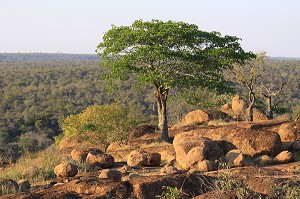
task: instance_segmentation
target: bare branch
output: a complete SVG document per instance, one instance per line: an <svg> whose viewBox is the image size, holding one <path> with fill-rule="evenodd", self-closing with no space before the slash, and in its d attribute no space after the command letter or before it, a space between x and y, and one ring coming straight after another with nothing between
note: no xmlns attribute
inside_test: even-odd
<svg viewBox="0 0 300 199"><path fill-rule="evenodd" d="M268 88L261 82L261 85L263 89L264 89L266 93L265 94L263 90L262 93L262 95L268 98L269 97L276 96L282 91L285 84L285 83L282 82L280 88L276 91L273 90L272 85Z"/></svg>

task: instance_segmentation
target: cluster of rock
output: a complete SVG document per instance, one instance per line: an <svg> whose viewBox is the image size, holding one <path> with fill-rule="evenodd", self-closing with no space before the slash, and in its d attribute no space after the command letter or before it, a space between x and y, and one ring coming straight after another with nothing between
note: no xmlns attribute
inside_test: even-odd
<svg viewBox="0 0 300 199"><path fill-rule="evenodd" d="M209 171L217 169L220 162L224 162L230 166L258 165L279 164L300 160L300 129L299 122L273 122L269 122L250 125L231 125L216 127L206 127L180 133L175 136L173 143L176 154L176 160L183 169L191 169L191 168L203 171ZM276 131L271 131L277 125Z"/></svg>
<svg viewBox="0 0 300 199"><path fill-rule="evenodd" d="M229 115L235 119L240 121L245 120L247 120L247 118L249 114L249 110L246 102L241 96L237 95L232 98L232 103L227 103L220 108L220 112L221 111ZM253 108L253 121L259 121L268 120L269 118L261 111L259 109Z"/></svg>
<svg viewBox="0 0 300 199"><path fill-rule="evenodd" d="M106 190L101 180L110 180L106 182L114 182L115 189L111 189L111 192L115 192L122 195L118 190L126 189L128 195L128 187L133 187L135 194L140 194L140 198L149 198L147 194L155 197L156 189L161 191L161 187L165 184L180 187L178 183L186 180L199 181L199 176L186 178L187 173L194 171L206 172L216 170L225 165L231 167L240 167L250 165L267 165L288 163L294 161L300 161L300 122L281 120L268 120L264 122L242 122L220 126L201 126L186 130L176 129L174 136L173 144L164 145L159 151L152 148L144 149L133 149L129 147L125 151L120 149L125 146L118 144L112 144L105 153L98 148L90 147L78 147L76 144L67 150L71 158L78 163L84 163L86 166L86 171L97 175L99 181L97 185L93 185L93 191L88 188L83 192L94 192ZM145 124L134 130L130 137L130 142L135 144L144 140L155 140L155 127ZM55 167L54 172L58 178L68 178L76 176L80 173L77 166L73 163L65 161ZM184 119L181 124L187 125L196 122L203 123L209 120L210 116L203 111L198 110L190 113ZM148 168L159 168L158 178L148 178L140 172ZM9 185L19 190L21 186L26 187L31 186L26 182L22 182L18 183L7 180L0 183ZM237 102L242 109L233 108L232 110L236 118L245 112L241 110L246 106L241 101ZM69 186L74 185L73 189L83 190L84 182L80 180L69 183ZM72 143L81 143L81 141L72 138ZM31 171L27 170L27 173L34 173L34 167ZM121 165L116 159L124 161ZM151 191L146 187L151 184ZM212 180L204 176L206 181ZM131 186L125 183L131 182ZM28 175L24 172L24 176Z"/></svg>
<svg viewBox="0 0 300 199"><path fill-rule="evenodd" d="M85 163L87 166L86 170L89 171L97 171L103 169L111 168L114 166L115 162L113 156L110 155L103 152L99 149L91 148L75 148L71 151L70 155L72 159L79 163ZM77 166L68 162L65 162L58 165L54 168L54 173L59 177L71 177L75 176L78 172L78 170Z"/></svg>

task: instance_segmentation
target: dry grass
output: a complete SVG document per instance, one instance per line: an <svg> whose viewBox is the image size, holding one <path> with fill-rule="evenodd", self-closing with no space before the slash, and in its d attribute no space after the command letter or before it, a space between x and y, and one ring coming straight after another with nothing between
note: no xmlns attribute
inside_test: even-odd
<svg viewBox="0 0 300 199"><path fill-rule="evenodd" d="M238 123L238 121L233 121L227 122L223 120L213 120L209 121L207 125L218 126L231 124Z"/></svg>
<svg viewBox="0 0 300 199"><path fill-rule="evenodd" d="M23 175L24 171L30 168L34 167L39 168L34 173L33 175L29 175L25 178L32 183L40 182L54 178L55 178L55 175L53 171L55 166L59 164L62 158L62 157L55 147L50 147L44 151L25 157L20 158L17 163L6 168L0 171L0 178L6 178L11 179L17 181L26 177Z"/></svg>

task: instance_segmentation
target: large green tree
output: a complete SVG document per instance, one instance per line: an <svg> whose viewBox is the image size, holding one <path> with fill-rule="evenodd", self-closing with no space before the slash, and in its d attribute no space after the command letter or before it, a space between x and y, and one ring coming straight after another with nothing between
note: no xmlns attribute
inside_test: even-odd
<svg viewBox="0 0 300 199"><path fill-rule="evenodd" d="M104 76L110 79L118 79L125 80L129 78L129 74L135 74L141 82L154 85L156 90L156 97L158 112L158 128L162 130L161 136L161 140L168 141L167 109L166 105L169 92L172 88L184 88L193 89L197 87L212 89L224 90L228 87L223 77L222 70L231 68L233 63L239 62L256 57L255 55L244 51L239 44L239 38L232 36L222 36L217 32L207 32L199 30L197 25L180 22L169 21L165 22L158 20L147 21L137 20L130 26L114 26L104 34L103 40L97 47L96 51L103 59L103 65L110 69L109 73Z"/></svg>

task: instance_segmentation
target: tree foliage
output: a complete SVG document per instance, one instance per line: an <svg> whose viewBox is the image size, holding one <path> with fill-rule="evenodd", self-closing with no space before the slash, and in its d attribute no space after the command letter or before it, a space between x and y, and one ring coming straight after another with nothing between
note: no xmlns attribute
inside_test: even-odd
<svg viewBox="0 0 300 199"><path fill-rule="evenodd" d="M144 22L141 20L137 20L130 26L113 26L103 37L103 41L97 46L97 51L104 61L103 65L110 69L110 73L104 75L110 79L119 79L124 80L128 79L130 74L134 73L141 82L154 85L156 89L156 95L158 111L158 126L162 131L161 139L166 141L168 138L168 133L166 103L170 88L185 88L192 89L199 87L224 91L228 86L223 76L222 70L231 68L233 63L240 62L255 57L254 54L245 52L240 46L239 42L239 38L232 36L222 36L217 32L207 32L199 30L197 25L180 22L169 21L165 22L155 20Z"/></svg>

